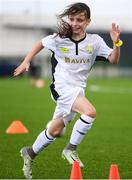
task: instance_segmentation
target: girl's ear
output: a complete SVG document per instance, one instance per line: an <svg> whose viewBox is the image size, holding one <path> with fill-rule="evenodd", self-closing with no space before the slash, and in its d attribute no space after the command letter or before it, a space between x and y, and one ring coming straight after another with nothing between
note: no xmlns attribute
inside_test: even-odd
<svg viewBox="0 0 132 180"><path fill-rule="evenodd" d="M88 19L88 23L92 22L91 21L91 19Z"/></svg>
<svg viewBox="0 0 132 180"><path fill-rule="evenodd" d="M91 19L88 19L87 21L87 25L89 25L91 21Z"/></svg>

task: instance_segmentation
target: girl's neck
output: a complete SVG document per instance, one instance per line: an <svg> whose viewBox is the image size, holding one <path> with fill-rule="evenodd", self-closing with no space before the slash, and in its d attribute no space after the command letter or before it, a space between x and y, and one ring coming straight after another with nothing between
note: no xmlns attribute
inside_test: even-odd
<svg viewBox="0 0 132 180"><path fill-rule="evenodd" d="M78 41L82 39L86 36L86 33L80 35L76 34L73 34L72 37L73 40Z"/></svg>

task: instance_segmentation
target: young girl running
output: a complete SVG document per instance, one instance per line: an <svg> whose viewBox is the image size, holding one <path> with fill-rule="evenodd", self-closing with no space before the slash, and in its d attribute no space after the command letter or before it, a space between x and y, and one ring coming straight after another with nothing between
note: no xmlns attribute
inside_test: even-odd
<svg viewBox="0 0 132 180"><path fill-rule="evenodd" d="M80 118L76 121L72 131L71 136L69 142L62 152L62 156L72 165L75 160L79 162L80 166L83 167L84 165L78 156L76 151L77 147L81 142L87 133L91 128L96 116L96 109L85 96L86 81L89 75L91 69L95 61L108 61L113 64L117 64L119 62L120 54L120 46L122 45L122 41L120 39L120 31L118 26L114 23L112 23L110 34L111 39L113 43L113 48L108 47L104 41L99 35L95 34L90 34L86 33L86 29L89 25L91 20L90 17L90 8L86 4L82 3L76 3L69 6L65 9L63 13L59 15L60 23L58 29L58 33L44 37L40 42L36 43L32 50L28 53L21 65L15 69L14 76L17 76L23 72L29 70L30 64L33 59L42 49L47 48L51 51L52 55L51 59L52 69L52 82L50 86L50 89L52 97L56 102L56 106L50 126L39 134L37 138L31 147L23 147L21 150L21 154L24 161L23 171L26 178L31 179L32 177L32 163L34 158L38 155L40 151L45 150L47 146L53 142L62 132L64 127L75 117L76 113L80 113Z"/></svg>

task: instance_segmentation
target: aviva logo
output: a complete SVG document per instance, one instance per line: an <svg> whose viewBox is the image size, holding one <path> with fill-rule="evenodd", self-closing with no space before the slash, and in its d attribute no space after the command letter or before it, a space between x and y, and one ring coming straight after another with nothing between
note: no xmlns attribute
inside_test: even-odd
<svg viewBox="0 0 132 180"><path fill-rule="evenodd" d="M68 53L69 51L69 49L64 47L61 47L59 48L62 53Z"/></svg>
<svg viewBox="0 0 132 180"><path fill-rule="evenodd" d="M88 53L92 54L94 49L93 45L87 45L85 48L87 52L88 50Z"/></svg>
<svg viewBox="0 0 132 180"><path fill-rule="evenodd" d="M86 63L90 62L89 59L73 59L65 57L65 63L80 63L78 64L82 63Z"/></svg>

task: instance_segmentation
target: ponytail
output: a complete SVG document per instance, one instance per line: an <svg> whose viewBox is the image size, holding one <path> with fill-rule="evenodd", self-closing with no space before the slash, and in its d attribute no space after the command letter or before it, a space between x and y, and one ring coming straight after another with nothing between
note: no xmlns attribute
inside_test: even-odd
<svg viewBox="0 0 132 180"><path fill-rule="evenodd" d="M71 38L72 36L72 29L70 25L65 21L62 19L60 19L58 25L58 33L57 34L62 38Z"/></svg>

